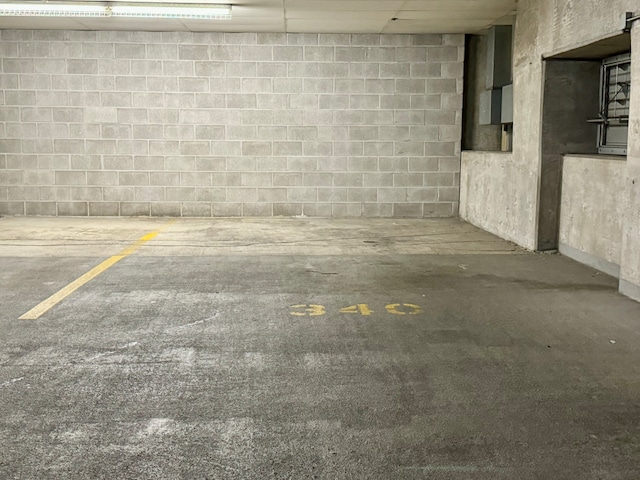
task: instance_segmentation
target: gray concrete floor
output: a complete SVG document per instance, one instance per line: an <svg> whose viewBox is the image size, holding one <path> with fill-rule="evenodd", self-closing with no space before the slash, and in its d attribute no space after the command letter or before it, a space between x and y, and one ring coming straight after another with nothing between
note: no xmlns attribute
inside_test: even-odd
<svg viewBox="0 0 640 480"><path fill-rule="evenodd" d="M616 280L560 256L528 253L457 220L153 219L0 218L0 479L265 479L640 479L640 305L616 293ZM160 233L34 320L18 320L24 313L145 234L162 228Z"/></svg>

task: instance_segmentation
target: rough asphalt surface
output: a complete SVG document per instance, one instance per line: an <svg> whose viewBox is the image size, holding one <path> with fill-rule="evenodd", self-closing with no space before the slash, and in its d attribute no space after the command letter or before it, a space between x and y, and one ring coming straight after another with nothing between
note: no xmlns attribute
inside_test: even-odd
<svg viewBox="0 0 640 480"><path fill-rule="evenodd" d="M152 255L130 255L34 321L17 320L19 316L99 263L100 258L71 256L0 256L0 479L389 479L521 480L531 479L629 480L640 478L640 305L616 293L616 280L560 256L535 254L399 255L377 250L375 255ZM363 239L384 248L381 238Z"/></svg>

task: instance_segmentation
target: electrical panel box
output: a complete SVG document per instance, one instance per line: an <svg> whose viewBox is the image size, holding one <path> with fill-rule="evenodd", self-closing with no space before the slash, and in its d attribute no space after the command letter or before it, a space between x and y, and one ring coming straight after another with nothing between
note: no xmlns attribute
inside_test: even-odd
<svg viewBox="0 0 640 480"><path fill-rule="evenodd" d="M488 35L487 58L487 72L486 85L488 89L500 88L511 83L512 53L512 26L508 25L490 27Z"/></svg>
<svg viewBox="0 0 640 480"><path fill-rule="evenodd" d="M502 124L513 123L513 84L510 84L502 87L501 110L501 120L500 120Z"/></svg>
<svg viewBox="0 0 640 480"><path fill-rule="evenodd" d="M485 91L480 94L479 117L479 125L497 125L501 124L502 94L502 89L500 88Z"/></svg>

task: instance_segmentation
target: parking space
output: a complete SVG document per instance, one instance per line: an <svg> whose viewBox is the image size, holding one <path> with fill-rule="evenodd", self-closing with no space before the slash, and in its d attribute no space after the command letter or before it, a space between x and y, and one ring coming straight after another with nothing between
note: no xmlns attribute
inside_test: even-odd
<svg viewBox="0 0 640 480"><path fill-rule="evenodd" d="M0 217L0 478L296 478L441 479L636 478L639 474L640 414L640 305L618 294L616 280L560 256L529 253L458 220L343 219L81 219ZM114 257L114 261L61 299L54 295ZM31 320L19 318L52 297L47 309Z"/></svg>

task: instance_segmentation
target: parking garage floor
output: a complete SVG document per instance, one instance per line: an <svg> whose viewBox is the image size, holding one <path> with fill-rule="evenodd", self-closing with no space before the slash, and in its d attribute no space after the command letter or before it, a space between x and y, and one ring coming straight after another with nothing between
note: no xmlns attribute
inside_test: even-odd
<svg viewBox="0 0 640 480"><path fill-rule="evenodd" d="M640 305L616 293L616 280L560 256L529 253L458 220L344 219L100 219L0 217L0 478L7 479L558 479L637 479L640 469Z"/></svg>

